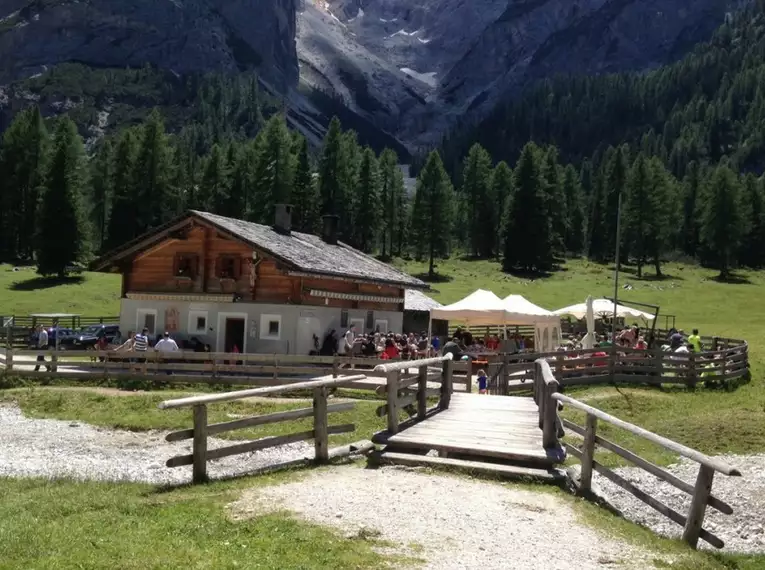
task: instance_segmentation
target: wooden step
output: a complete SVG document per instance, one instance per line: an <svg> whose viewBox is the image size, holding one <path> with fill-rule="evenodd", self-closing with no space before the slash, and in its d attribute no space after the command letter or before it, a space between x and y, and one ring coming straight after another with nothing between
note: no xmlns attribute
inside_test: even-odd
<svg viewBox="0 0 765 570"><path fill-rule="evenodd" d="M543 469L518 466L448 458L425 456L385 451L376 453L369 459L378 464L414 466L421 466L439 468L456 469L472 473L477 473L511 479L529 479L549 483L558 483L565 480L565 473L556 469Z"/></svg>

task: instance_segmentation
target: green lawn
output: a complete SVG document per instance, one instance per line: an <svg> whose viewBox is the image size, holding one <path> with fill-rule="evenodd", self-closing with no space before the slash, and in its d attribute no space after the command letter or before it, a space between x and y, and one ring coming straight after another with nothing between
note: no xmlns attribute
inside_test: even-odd
<svg viewBox="0 0 765 570"><path fill-rule="evenodd" d="M241 568L284 570L389 568L383 557L374 551L375 542L361 538L344 538L325 528L300 522L284 513L233 522L226 514L225 505L238 498L238 489L275 482L291 474L285 473L231 482L181 488L165 492L146 485L131 484L85 483L36 479L0 479L0 538L3 554L0 558L0 569L24 569L49 570L68 569L161 570L194 568L219 570Z"/></svg>
<svg viewBox="0 0 765 570"><path fill-rule="evenodd" d="M16 401L26 417L74 420L98 426L137 431L153 429L160 430L186 429L192 427L191 408L159 410L157 404L162 401L190 395L191 392L165 391L147 394L108 395L73 389L54 387L37 388L31 387L0 391L0 401ZM356 427L355 431L330 437L330 446L371 438L372 433L385 428L385 418L377 417L374 410L385 402L369 400L356 402L354 410L329 414L329 425L354 423ZM293 409L311 407L311 401L282 402L256 401L235 401L208 405L208 423L223 422L245 416L260 415ZM219 437L229 439L251 439L311 430L314 422L310 417L299 420L269 424L252 428L221 433Z"/></svg>
<svg viewBox="0 0 765 570"><path fill-rule="evenodd" d="M79 314L85 316L114 316L119 314L121 280L119 275L102 273L85 272L79 276L73 276L62 280L55 278L47 279L37 275L34 267L23 267L13 272L13 266L0 263L0 315L25 315L48 312Z"/></svg>

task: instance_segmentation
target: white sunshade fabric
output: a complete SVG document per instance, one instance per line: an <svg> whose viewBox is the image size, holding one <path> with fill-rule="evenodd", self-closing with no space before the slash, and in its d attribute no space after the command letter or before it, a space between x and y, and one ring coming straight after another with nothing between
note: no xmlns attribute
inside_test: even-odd
<svg viewBox="0 0 765 570"><path fill-rule="evenodd" d="M501 325L510 314L505 310L503 300L490 291L479 289L457 302L446 306L431 309L430 317L435 320L439 319L467 323L471 325Z"/></svg>
<svg viewBox="0 0 765 570"><path fill-rule="evenodd" d="M594 299L592 302L592 308L593 312L596 317L608 317L613 315L614 309L614 303L607 299ZM585 318L587 314L587 303L581 303L554 311L553 314L560 316L569 315L579 319ZM655 315L643 311L622 305L617 305L617 317L624 317L642 318L648 320L653 320Z"/></svg>

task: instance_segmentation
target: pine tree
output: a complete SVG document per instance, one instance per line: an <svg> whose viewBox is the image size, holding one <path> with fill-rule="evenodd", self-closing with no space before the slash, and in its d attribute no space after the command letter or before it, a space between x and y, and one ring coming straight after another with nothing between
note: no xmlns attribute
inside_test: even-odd
<svg viewBox="0 0 765 570"><path fill-rule="evenodd" d="M565 209L567 218L566 223L565 247L567 251L577 255L582 253L584 247L585 223L583 204L583 196L578 174L572 165L569 165L564 169L562 185L566 203Z"/></svg>
<svg viewBox="0 0 765 570"><path fill-rule="evenodd" d="M219 145L215 144L212 148L206 163L201 183L200 197L199 204L202 209L208 211L215 213L220 213L225 210L229 197L229 191L230 178L227 170L223 152Z"/></svg>
<svg viewBox="0 0 765 570"><path fill-rule="evenodd" d="M382 257L385 258L392 254L393 247L392 240L396 225L396 218L397 214L394 207L396 180L398 168L398 159L396 154L393 150L386 148L380 155L379 159L380 181L380 201L382 214L380 222L381 236L380 240Z"/></svg>
<svg viewBox="0 0 765 570"><path fill-rule="evenodd" d="M342 145L343 141L340 123L337 117L333 117L324 139L318 170L318 184L321 201L321 215L339 215L338 207L345 197L342 193L341 176L343 153Z"/></svg>
<svg viewBox="0 0 765 570"><path fill-rule="evenodd" d="M624 194L627 170L626 149L619 145L614 151L605 166L604 191L602 227L604 232L605 249L606 253L615 246L616 236L619 196ZM613 259L613 253L606 255L605 259Z"/></svg>
<svg viewBox="0 0 765 570"><path fill-rule="evenodd" d="M99 251L103 251L106 240L107 225L110 213L113 190L114 169L112 160L114 151L110 138L105 138L99 145L95 155L91 162L91 185L92 191L90 203L90 222L94 232L94 244Z"/></svg>
<svg viewBox="0 0 765 570"><path fill-rule="evenodd" d="M501 161L495 166L492 176L492 192L495 198L495 208L496 214L494 218L494 225L493 229L494 235L494 250L499 258L502 250L502 237L506 218L505 213L512 208L512 203L514 191L513 182L513 175L512 171L505 161Z"/></svg>
<svg viewBox="0 0 765 570"><path fill-rule="evenodd" d="M740 256L741 263L751 268L762 268L765 264L765 191L763 179L758 180L753 174L747 174L744 179L742 191L743 212L747 220L744 224L748 230L742 241Z"/></svg>
<svg viewBox="0 0 765 570"><path fill-rule="evenodd" d="M292 194L293 214L293 225L297 231L312 233L319 229L319 198L316 193L317 188L314 183L309 156L307 140L301 136L297 154Z"/></svg>
<svg viewBox="0 0 765 570"><path fill-rule="evenodd" d="M138 227L138 234L142 233L151 227L158 225L168 220L171 201L170 190L170 173L172 172L171 155L168 145L163 122L159 112L155 109L150 114L143 126L140 137L138 154L134 164L133 176L134 198L137 202L136 211L137 215L135 222Z"/></svg>
<svg viewBox="0 0 765 570"><path fill-rule="evenodd" d="M700 166L697 162L693 161L686 167L686 174L683 180L683 220L681 234L681 246L686 254L693 256L697 254L700 239L699 236L699 195L702 182L702 175Z"/></svg>
<svg viewBox="0 0 765 570"><path fill-rule="evenodd" d="M85 260L89 252L89 229L84 204L84 194L87 182L87 172L86 157L81 139L73 122L67 117L62 117L58 122L53 140L52 156L45 178L45 184L42 196L37 228L36 253L39 273L44 276L55 275L63 277L71 264Z"/></svg>
<svg viewBox="0 0 765 570"><path fill-rule="evenodd" d="M431 280L435 277L435 256L444 255L448 250L451 226L451 214L453 189L438 152L434 151L429 155L424 167L418 176L412 213L412 233L418 256L427 256L429 263L428 275Z"/></svg>
<svg viewBox="0 0 765 570"><path fill-rule="evenodd" d="M337 207L338 214L340 218L339 223L341 235L351 238L357 221L354 217L359 197L355 192L358 179L361 161L361 148L358 143L355 131L345 131L342 136L340 170L339 168L340 195L344 197Z"/></svg>
<svg viewBox="0 0 765 570"><path fill-rule="evenodd" d="M554 252L560 255L565 254L565 239L568 232L568 215L566 209L567 204L561 181L560 165L558 159L558 151L556 147L550 146L544 155L544 163L542 169L542 175L545 183L544 188L546 197L545 205L551 226L551 238Z"/></svg>
<svg viewBox="0 0 765 570"><path fill-rule="evenodd" d="M491 182L492 171L490 155L478 144L471 146L468 156L465 158L463 171L462 196L464 203L464 209L468 215L467 228L472 254L479 257L488 257L492 255L495 238L494 230L496 226L496 203Z"/></svg>
<svg viewBox="0 0 765 570"><path fill-rule="evenodd" d="M246 143L242 144L232 143L229 148L227 162L227 169L230 173L228 195L224 201L224 207L221 214L233 218L242 219L246 217L254 175L255 151L253 145Z"/></svg>
<svg viewBox="0 0 765 570"><path fill-rule="evenodd" d="M394 182L392 192L392 207L395 213L392 219L393 224L393 229L391 241L391 252L400 258L404 251L404 244L408 242L411 230L410 224L411 220L410 202L404 182L404 176L403 172L400 168L396 167L394 174ZM453 217L452 206L450 202L448 216L449 227L451 230L451 221ZM450 200L453 200L453 193L451 184L449 184L447 194ZM448 237L445 240L445 251L442 255L447 255L450 243Z"/></svg>
<svg viewBox="0 0 765 570"><path fill-rule="evenodd" d="M602 172L598 172L594 177L590 202L590 216L588 226L588 237L587 254L589 259L600 262L605 261L608 257L609 247L604 230L606 213L605 210L605 202L604 177Z"/></svg>
<svg viewBox="0 0 765 570"><path fill-rule="evenodd" d="M714 169L703 188L700 222L700 238L707 251L707 255L714 263L720 272L719 278L723 280L729 279L731 270L736 261L736 257L742 238L745 233L744 220L740 203L740 193L739 182L735 174L727 164L722 164Z"/></svg>
<svg viewBox="0 0 765 570"><path fill-rule="evenodd" d="M138 227L136 223L137 203L133 189L132 178L134 166L138 151L138 141L134 130L129 129L122 132L115 149L112 162L114 166L114 175L112 181L112 210L109 218L105 249L110 250L115 248L132 239L138 235Z"/></svg>
<svg viewBox="0 0 765 570"><path fill-rule="evenodd" d="M377 160L373 150L368 147L363 150L357 185L355 190L356 200L354 217L356 221L353 227L354 231L353 239L354 243L361 251L369 253L373 250L378 230L380 213L379 196L379 178Z"/></svg>
<svg viewBox="0 0 765 570"><path fill-rule="evenodd" d="M18 113L4 134L0 148L0 259L11 260L24 257L31 258L33 250L33 235L35 230L40 190L47 167L46 162L49 143L48 136L44 123L37 107L32 107Z"/></svg>
<svg viewBox="0 0 765 570"><path fill-rule="evenodd" d="M627 178L623 216L625 230L623 234L624 241L630 243L632 252L635 257L637 265L637 277L642 278L642 269L648 255L649 242L653 228L651 221L652 214L653 216L650 190L652 183L647 160L641 152L628 172Z"/></svg>
<svg viewBox="0 0 765 570"><path fill-rule="evenodd" d="M553 250L551 222L547 212L547 196L540 161L540 149L532 143L528 143L524 148L514 171L514 179L515 195L508 216L505 237L503 267L506 272L517 268L527 271L542 271L550 268L553 260Z"/></svg>
<svg viewBox="0 0 765 570"><path fill-rule="evenodd" d="M267 123L262 135L258 137L257 150L254 172L254 206L251 212L251 220L270 225L273 221L275 204L288 204L291 200L291 195L294 171L294 162L292 152L292 141L283 115L274 115Z"/></svg>

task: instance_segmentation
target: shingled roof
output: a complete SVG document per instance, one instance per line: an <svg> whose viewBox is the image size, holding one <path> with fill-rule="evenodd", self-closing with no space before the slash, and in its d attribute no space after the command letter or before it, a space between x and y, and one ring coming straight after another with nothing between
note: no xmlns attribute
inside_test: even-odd
<svg viewBox="0 0 765 570"><path fill-rule="evenodd" d="M430 312L433 309L443 307L440 303L418 290L412 289L407 289L405 292L405 298L404 311Z"/></svg>
<svg viewBox="0 0 765 570"><path fill-rule="evenodd" d="M116 250L105 255L93 265L95 269L103 269L145 245L149 246L164 234L185 221L196 219L213 226L219 230L260 250L297 271L312 274L344 278L416 288L428 288L425 283L341 242L334 245L327 243L317 236L299 232L281 233L268 226L191 209L187 214L159 228L154 229Z"/></svg>

